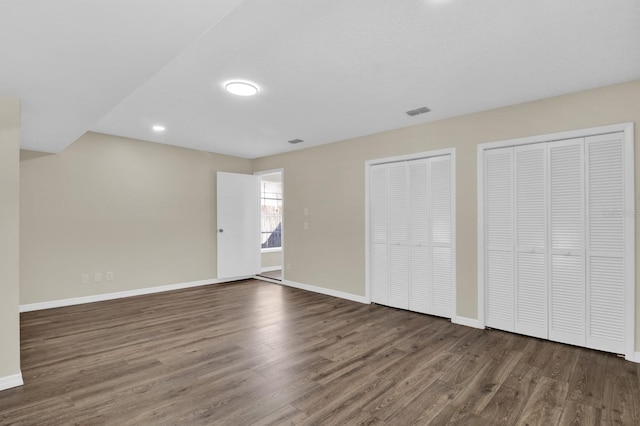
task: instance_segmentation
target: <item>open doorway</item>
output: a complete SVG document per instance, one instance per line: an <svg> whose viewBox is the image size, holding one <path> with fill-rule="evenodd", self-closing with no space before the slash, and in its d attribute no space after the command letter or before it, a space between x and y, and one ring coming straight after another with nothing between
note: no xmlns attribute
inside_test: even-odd
<svg viewBox="0 0 640 426"><path fill-rule="evenodd" d="M260 220L261 226L260 233L261 255L261 271L259 275L263 277L279 281L283 281L283 251L284 247L283 242L283 173L281 169L277 171L272 171L257 173L260 179Z"/></svg>

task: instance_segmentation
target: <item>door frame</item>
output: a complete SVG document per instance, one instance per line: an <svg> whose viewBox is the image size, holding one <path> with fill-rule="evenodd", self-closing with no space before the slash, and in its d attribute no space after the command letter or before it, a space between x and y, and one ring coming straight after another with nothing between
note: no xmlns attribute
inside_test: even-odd
<svg viewBox="0 0 640 426"><path fill-rule="evenodd" d="M457 280L456 276L457 264L457 253L456 246L457 242L456 233L457 224L456 203L456 148L449 148L383 158L369 160L365 161L365 273L365 303L371 303L370 255L370 176L372 166L389 163L403 162L450 155L451 159L451 200L452 204L451 209L452 220L451 239L452 265L451 277L452 281L452 306L451 319L455 322L457 315Z"/></svg>
<svg viewBox="0 0 640 426"><path fill-rule="evenodd" d="M485 174L484 163L485 151L492 149L517 146L593 136L611 133L623 133L625 162L624 166L625 192L625 229L634 237L626 239L625 244L625 359L640 363L640 358L635 355L635 227L635 183L634 168L635 164L634 143L634 122L626 122L617 124L567 131L479 144L477 148L477 241L477 249L478 291L477 295L478 323L480 328L485 328L486 318L485 260Z"/></svg>
<svg viewBox="0 0 640 426"><path fill-rule="evenodd" d="M285 188L284 184L285 180L285 175L284 168L276 168L278 169L273 169L255 172L253 174L258 177L271 174L280 173L282 182L282 209L281 236L281 249L280 253L281 261L281 281L284 282L285 278L285 216L284 212L285 208ZM260 250L260 256L262 256L262 251L260 247L257 248Z"/></svg>

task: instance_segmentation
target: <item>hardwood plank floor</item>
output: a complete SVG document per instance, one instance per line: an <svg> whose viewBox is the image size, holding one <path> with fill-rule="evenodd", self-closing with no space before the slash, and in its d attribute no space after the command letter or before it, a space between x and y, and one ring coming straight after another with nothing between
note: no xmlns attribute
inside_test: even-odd
<svg viewBox="0 0 640 426"><path fill-rule="evenodd" d="M403 425L419 424L522 425L577 424L640 424L640 366L608 354L493 330L478 330L452 324L445 319L374 305L365 305L255 280L238 282L21 314L23 387L0 392L0 424L5 425L218 425Z"/></svg>

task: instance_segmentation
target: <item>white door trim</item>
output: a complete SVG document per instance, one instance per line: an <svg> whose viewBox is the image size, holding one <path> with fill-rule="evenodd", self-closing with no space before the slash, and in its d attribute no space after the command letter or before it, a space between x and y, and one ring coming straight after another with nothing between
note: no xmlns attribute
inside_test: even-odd
<svg viewBox="0 0 640 426"><path fill-rule="evenodd" d="M485 328L485 234L484 230L485 218L484 206L485 190L484 152L491 149L577 138L620 132L624 133L625 157L625 219L625 228L628 234L635 236L635 215L634 144L634 122L616 124L562 132L479 144L477 148L477 221L478 291L477 301L478 305L478 322L481 327ZM625 244L625 300L626 321L625 328L625 359L630 360L635 360L635 238L627 238Z"/></svg>
<svg viewBox="0 0 640 426"><path fill-rule="evenodd" d="M372 166L381 164L399 162L410 161L449 155L451 158L451 204L452 225L451 234L452 268L451 274L452 284L452 309L451 318L457 318L457 303L456 299L457 289L457 253L456 249L457 245L456 230L457 225L456 204L456 148L443 149L404 155L370 160L365 161L365 299L366 303L371 303L370 256L370 197L369 193L370 189L370 170Z"/></svg>

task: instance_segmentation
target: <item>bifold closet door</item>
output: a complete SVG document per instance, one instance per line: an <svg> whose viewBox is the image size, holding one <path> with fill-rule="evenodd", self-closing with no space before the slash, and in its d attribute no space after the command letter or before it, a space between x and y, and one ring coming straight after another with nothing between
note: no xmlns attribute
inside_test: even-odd
<svg viewBox="0 0 640 426"><path fill-rule="evenodd" d="M426 253L430 255L429 260L431 271L431 306L429 312L435 315L452 318L453 308L453 290L452 272L453 268L452 235L453 222L452 199L452 172L451 155L429 158L429 195L430 219L429 228L430 234L428 238L430 246Z"/></svg>
<svg viewBox="0 0 640 426"><path fill-rule="evenodd" d="M584 138L548 143L550 173L549 177L550 199L549 218L550 246L550 264L549 339L570 344L584 346L586 334L585 319L585 238L584 217L585 213L584 160Z"/></svg>
<svg viewBox="0 0 640 426"><path fill-rule="evenodd" d="M548 338L547 285L546 269L547 243L546 220L547 216L546 181L547 148L545 143L514 147L515 205L515 289L514 299L515 307L514 328L515 332L541 338Z"/></svg>
<svg viewBox="0 0 640 426"><path fill-rule="evenodd" d="M370 173L370 271L371 297L373 302L399 308L452 318L453 312L453 236L452 161L450 155L371 166Z"/></svg>
<svg viewBox="0 0 640 426"><path fill-rule="evenodd" d="M388 306L405 309L409 309L409 256L408 233L408 187L407 168L405 163L397 163L388 165L388 225L389 255L389 289Z"/></svg>
<svg viewBox="0 0 640 426"><path fill-rule="evenodd" d="M389 279L388 240L388 169L386 165L377 165L370 168L370 210L369 214L370 220L370 268L371 300L375 303L388 305Z"/></svg>
<svg viewBox="0 0 640 426"><path fill-rule="evenodd" d="M485 256L486 326L514 332L514 258L513 249L514 245L513 230L514 226L513 197L513 147L485 151L485 226L486 248Z"/></svg>
<svg viewBox="0 0 640 426"><path fill-rule="evenodd" d="M409 310L424 313L430 313L432 296L431 273L432 268L430 244L430 206L429 199L431 194L429 182L430 168L428 159L412 161L408 163L409 183L409 256Z"/></svg>
<svg viewBox="0 0 640 426"><path fill-rule="evenodd" d="M625 354L625 212L624 140L621 133L612 134L589 137L585 139L586 173L587 234L586 257L586 347Z"/></svg>
<svg viewBox="0 0 640 426"><path fill-rule="evenodd" d="M630 314L627 310L627 272L629 268L626 250L633 240L633 233L626 229L625 207L630 205L626 166L624 133L613 133L588 137L484 150L484 177L486 326L570 344L617 353L629 353L629 336L633 332L627 329Z"/></svg>

